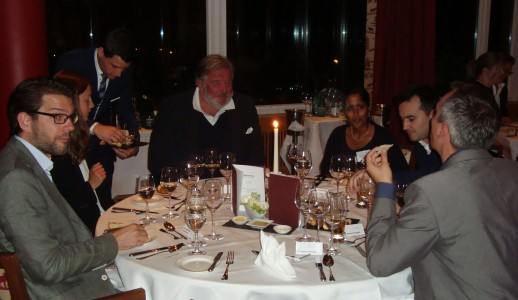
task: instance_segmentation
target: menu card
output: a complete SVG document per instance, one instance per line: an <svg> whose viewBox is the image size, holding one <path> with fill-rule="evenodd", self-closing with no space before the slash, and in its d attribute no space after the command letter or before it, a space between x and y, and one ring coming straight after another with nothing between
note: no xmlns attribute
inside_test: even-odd
<svg viewBox="0 0 518 300"><path fill-rule="evenodd" d="M299 211L295 204L295 200L296 190L300 180L297 177L271 173L270 176L268 185L269 203L269 219L274 220L275 223L287 225L291 226L293 228L297 228L299 223Z"/></svg>
<svg viewBox="0 0 518 300"><path fill-rule="evenodd" d="M233 211L236 216L240 215L247 216L244 206L240 204L242 196L247 196L254 192L259 193L261 201L265 201L264 169L263 167L234 164L232 172L232 202Z"/></svg>

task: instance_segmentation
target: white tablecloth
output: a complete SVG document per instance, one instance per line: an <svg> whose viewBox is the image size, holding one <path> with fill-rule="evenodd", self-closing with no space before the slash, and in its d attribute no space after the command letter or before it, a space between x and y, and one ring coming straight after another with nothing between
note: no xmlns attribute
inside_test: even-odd
<svg viewBox="0 0 518 300"><path fill-rule="evenodd" d="M129 253L184 242L185 240L175 240L169 235L158 231L162 224L156 223L148 226L148 231L153 240L143 246L130 250L120 252L116 259L119 272L126 289L142 287L146 290L147 299L292 299L383 299L412 299L412 278L410 268L386 278L376 278L368 272L364 258L353 248L345 244L338 245L343 254L335 258L334 275L337 282L321 282L313 257L309 257L299 262L291 262L298 276L294 279L287 279L271 273L269 269L259 267L254 264L256 257L250 250L260 250L259 231L239 229L222 226L233 215L228 204L224 204L217 212L216 217L217 223L216 232L224 234L224 239L219 241L208 241L208 246L203 248L211 257L222 250L225 254L213 272L189 272L181 270L175 266L177 260L186 256L192 249L185 246L174 254L163 253L144 260L137 260L128 256ZM118 222L124 224L135 222L142 217L131 213L114 213L110 210L100 217L97 227L97 233L101 234L107 227L109 222ZM301 235L301 228L290 235L274 235L280 242L285 241L288 254L295 254L295 238ZM235 250L235 262L230 268L228 281L220 280L225 268L224 261L228 250ZM143 208L132 203L132 198L128 198L115 206ZM202 233L211 232L210 216L202 229ZM168 210L162 205L150 208L163 214ZM183 219L175 219L171 222L180 229L184 224ZM354 209L350 216L365 215L365 211ZM328 237L329 232L322 232L321 238ZM328 277L328 268L324 270Z"/></svg>
<svg viewBox="0 0 518 300"><path fill-rule="evenodd" d="M518 123L516 123L511 126L502 126L496 138L496 140L502 144L508 151L504 151L504 155L506 154L510 154L510 159L515 160L518 155L518 136L515 134L518 133ZM514 136L513 134L514 131Z"/></svg>
<svg viewBox="0 0 518 300"><path fill-rule="evenodd" d="M313 166L308 176L315 176L320 174L320 164L322 160L327 141L332 131L337 127L344 124L345 117L342 114L339 118L329 117L305 117L304 122L304 131L303 146L311 151ZM286 157L287 147L292 141L292 137L288 135L285 139L281 148L280 153L282 159L287 165Z"/></svg>

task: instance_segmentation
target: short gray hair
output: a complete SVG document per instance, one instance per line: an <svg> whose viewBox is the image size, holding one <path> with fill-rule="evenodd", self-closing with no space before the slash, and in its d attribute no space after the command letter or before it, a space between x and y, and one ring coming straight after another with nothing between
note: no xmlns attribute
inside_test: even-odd
<svg viewBox="0 0 518 300"><path fill-rule="evenodd" d="M442 106L438 120L440 123L445 122L449 130L451 145L460 150L471 149L478 149L480 148L487 149L493 144L495 136L498 132L500 123L497 111L486 101L474 95L464 95L459 97L454 95L452 98L446 100Z"/></svg>
<svg viewBox="0 0 518 300"><path fill-rule="evenodd" d="M233 66L231 62L225 57L221 55L217 54L212 54L203 58L199 63L196 69L196 79L199 80L204 81L206 76L208 72L218 69L222 68L230 70L232 79L233 79Z"/></svg>

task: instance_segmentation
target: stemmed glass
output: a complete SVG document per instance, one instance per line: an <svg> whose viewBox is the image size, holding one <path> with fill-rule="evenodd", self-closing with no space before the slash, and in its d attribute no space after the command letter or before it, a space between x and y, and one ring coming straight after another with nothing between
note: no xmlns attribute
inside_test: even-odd
<svg viewBox="0 0 518 300"><path fill-rule="evenodd" d="M312 189L309 195L309 213L312 217L316 219L317 223L317 231L316 242L320 242L319 233L323 219L324 213L324 209L325 205L329 200L329 194L326 190L322 190Z"/></svg>
<svg viewBox="0 0 518 300"><path fill-rule="evenodd" d="M205 204L209 209L211 213L212 221L212 230L211 234L204 235L204 239L209 240L219 240L223 239L223 234L215 234L214 223L214 218L215 212L221 205L223 201L222 194L221 196L222 186L220 179L209 179L205 181L205 182L202 188L202 193L205 197Z"/></svg>
<svg viewBox="0 0 518 300"><path fill-rule="evenodd" d="M331 157L329 170L330 174L336 181L337 189L336 191L338 194L339 190L339 185L342 179L344 179L346 176L345 172L343 172L347 165L347 156L343 154L338 154Z"/></svg>
<svg viewBox="0 0 518 300"><path fill-rule="evenodd" d="M409 184L403 183L396 183L396 196L397 202L401 209L404 205L404 193L408 185Z"/></svg>
<svg viewBox="0 0 518 300"><path fill-rule="evenodd" d="M304 103L305 109L305 116L312 116L311 109L313 98L309 92L303 92L302 95L302 102Z"/></svg>
<svg viewBox="0 0 518 300"><path fill-rule="evenodd" d="M173 167L164 167L161 171L160 186L169 194L169 202L168 206L170 211L162 217L169 218L179 218L180 214L173 212L173 208L171 204L172 194L176 189L178 182L178 170Z"/></svg>
<svg viewBox="0 0 518 300"><path fill-rule="evenodd" d="M333 236L335 231L339 226L343 226L346 219L347 211L346 201L343 201L343 196L339 193L332 193L329 200L324 207L324 219L326 223L329 227L331 236L329 248L325 252L330 255L338 255L342 253L338 249L334 248L334 240Z"/></svg>
<svg viewBox="0 0 518 300"><path fill-rule="evenodd" d="M374 200L375 188L375 184L373 180L369 177L368 176L361 179L359 185L359 189L357 193L357 198L359 202L360 200L364 202L367 209L367 223L369 222L369 218L372 205Z"/></svg>
<svg viewBox="0 0 518 300"><path fill-rule="evenodd" d="M221 174L222 174L226 181L226 192L224 195L224 199L226 202L230 201L230 180L232 173L232 165L236 163L236 159L235 154L230 152L227 152L220 155L220 165L219 169Z"/></svg>
<svg viewBox="0 0 518 300"><path fill-rule="evenodd" d="M187 194L186 199L189 199L192 195L200 176L199 175L199 164L194 161L187 161L182 164L180 172L180 182L187 190Z"/></svg>
<svg viewBox="0 0 518 300"><path fill-rule="evenodd" d="M302 147L302 145L300 144L289 144L287 150L286 154L286 158L291 167L290 170L290 174L295 174L295 169L294 169L296 161L297 161L299 152Z"/></svg>
<svg viewBox="0 0 518 300"><path fill-rule="evenodd" d="M194 163L194 167L196 170L196 172L200 179L203 175L205 166L205 161L203 156L198 154L193 154L189 156L189 161L191 161Z"/></svg>
<svg viewBox="0 0 518 300"><path fill-rule="evenodd" d="M140 196L145 200L146 206L145 211L146 209L146 216L140 220L141 223L146 225L152 223L156 221L156 219L149 216L149 200L153 197L155 190L155 185L152 174L144 175L139 176L137 185L137 189Z"/></svg>
<svg viewBox="0 0 518 300"><path fill-rule="evenodd" d="M312 242L316 240L307 233L307 216L309 212L309 195L311 191L315 188L314 181L312 180L301 180L297 186L297 189L295 197L295 204L303 216L303 225L304 227L303 236L297 239L298 242Z"/></svg>
<svg viewBox="0 0 518 300"><path fill-rule="evenodd" d="M220 163L219 156L217 150L213 148L210 148L206 150L205 155L205 167L209 170L211 174L211 178L213 178L214 174L215 171L220 167Z"/></svg>
<svg viewBox="0 0 518 300"><path fill-rule="evenodd" d="M194 250L188 254L190 255L203 255L207 252L199 249L201 242L198 235L199 231L205 222L206 220L206 208L205 197L200 193L197 192L192 194L190 198L186 200L186 207L184 216L185 222L190 229L195 233L195 238L192 244L194 246Z"/></svg>
<svg viewBox="0 0 518 300"><path fill-rule="evenodd" d="M307 174L308 174L312 167L312 161L311 154L309 150L300 150L297 154L297 159L295 163L295 169L299 178L300 178L301 182L302 182Z"/></svg>

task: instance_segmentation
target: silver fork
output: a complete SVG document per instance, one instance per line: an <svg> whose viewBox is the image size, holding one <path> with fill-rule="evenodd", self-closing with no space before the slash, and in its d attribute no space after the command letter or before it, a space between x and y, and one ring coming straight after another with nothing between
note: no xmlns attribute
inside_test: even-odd
<svg viewBox="0 0 518 300"><path fill-rule="evenodd" d="M228 251L226 262L227 265L224 273L221 279L222 280L228 280L228 273L229 265L234 263L234 251Z"/></svg>

